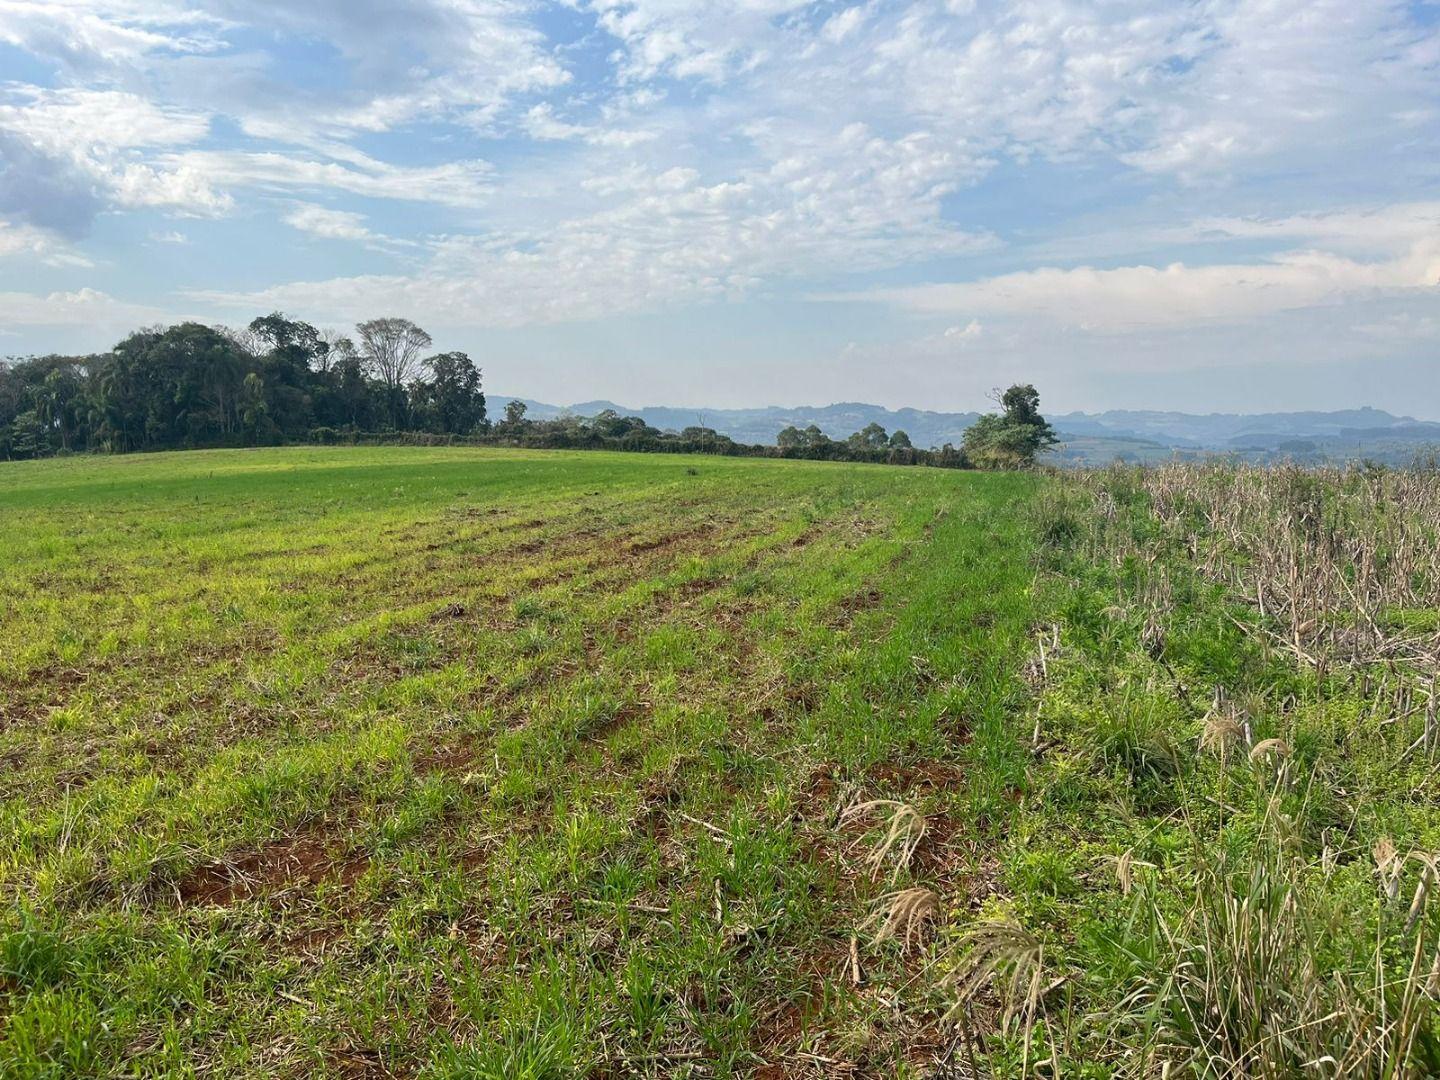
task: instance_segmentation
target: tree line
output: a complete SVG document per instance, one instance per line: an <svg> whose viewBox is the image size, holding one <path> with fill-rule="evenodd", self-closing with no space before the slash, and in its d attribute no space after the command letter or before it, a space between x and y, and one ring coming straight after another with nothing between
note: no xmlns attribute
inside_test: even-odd
<svg viewBox="0 0 1440 1080"><path fill-rule="evenodd" d="M888 432L874 422L845 440L832 439L815 426L784 429L772 446L742 444L705 426L667 432L609 410L594 417L528 418L523 402L511 401L500 419L488 418L481 371L465 352L433 352L431 335L405 318L379 318L357 324L353 336L324 332L308 323L275 312L255 319L241 330L190 323L136 330L107 353L84 356L42 356L0 364L0 459L14 460L77 452L113 452L298 443L382 442L466 443L548 448L603 448L648 452L705 453L966 468L1023 468L1056 439L1039 411L1034 387L1014 386L998 399L1004 412L987 416L965 432L962 447L915 448L905 431Z"/></svg>
<svg viewBox="0 0 1440 1080"><path fill-rule="evenodd" d="M592 417L568 415L542 420L529 418L524 402L509 401L502 418L488 424L484 433L474 440L489 444L542 449L612 449L640 452L702 453L732 456L788 458L964 468L963 456L952 446L930 450L915 449L902 431L894 441L882 432L877 440L870 428L842 440L831 439L813 425L801 433L792 428L782 432L775 445L745 444L706 426L688 426L679 431L664 431L651 426L640 417L623 416L610 409ZM436 442L434 437L415 441Z"/></svg>
<svg viewBox="0 0 1440 1080"><path fill-rule="evenodd" d="M77 451L128 451L309 442L326 429L356 431L409 430L443 434L472 432L486 420L480 370L464 352L427 353L433 340L408 319L382 318L358 324L353 337L324 333L311 325L277 313L257 318L242 330L189 323L136 330L107 353L84 356L43 356L0 365L0 458L22 458Z"/></svg>

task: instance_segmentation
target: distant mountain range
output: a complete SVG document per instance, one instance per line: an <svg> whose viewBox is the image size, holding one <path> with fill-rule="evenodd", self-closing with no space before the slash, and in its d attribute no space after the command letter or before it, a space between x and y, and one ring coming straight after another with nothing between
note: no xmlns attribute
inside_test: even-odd
<svg viewBox="0 0 1440 1080"><path fill-rule="evenodd" d="M1093 464L1115 460L1152 461L1226 453L1246 460L1273 460L1284 456L1307 461L1335 461L1365 458L1392 463L1408 463L1419 451L1440 447L1440 423L1417 420L1366 407L1328 412L1291 412L1252 414L1191 414L1167 411L1115 410L1098 413L1051 414L1050 420L1065 441L1055 454L1060 463ZM629 407L602 400L559 406L522 398L532 419L552 419L563 415L592 416L608 409L627 416L638 416L660 430L677 430L696 425L708 427L744 443L773 444L779 431L788 426L804 427L813 424L833 438L841 439L873 422L891 432L904 429L917 447L960 444L965 429L980 415L975 412L951 413L912 409L891 410L865 403L845 402L825 406L736 409ZM499 417L511 397L489 396L489 415Z"/></svg>

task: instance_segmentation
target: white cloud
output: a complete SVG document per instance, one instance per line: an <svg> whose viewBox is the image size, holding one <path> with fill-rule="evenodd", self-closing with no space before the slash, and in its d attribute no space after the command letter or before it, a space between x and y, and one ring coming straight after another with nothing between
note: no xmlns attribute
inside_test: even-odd
<svg viewBox="0 0 1440 1080"><path fill-rule="evenodd" d="M1216 322L1236 322L1276 312L1333 305L1380 295L1440 299L1440 204L1423 202L1346 209L1274 218L1205 218L1139 237L1135 242L1146 246L1163 239L1173 242L1310 241L1312 246L1242 262L1143 264L1114 267L1043 267L969 281L940 282L835 295L827 299L881 301L924 315L998 315L1019 318L1042 318L1066 326L1108 332L1147 326L1195 326Z"/></svg>
<svg viewBox="0 0 1440 1080"><path fill-rule="evenodd" d="M1324 247L1350 251L1395 253L1440 236L1440 202L1414 202L1372 207L1364 207L1299 214L1275 218L1255 217L1215 217L1203 219L1165 234L1171 239L1188 240L1306 240Z"/></svg>
<svg viewBox="0 0 1440 1080"><path fill-rule="evenodd" d="M599 25L624 45L619 72L623 81L642 82L662 76L720 83L755 69L771 58L783 38L775 23L778 18L805 6L805 0L613 0L594 0L590 8L597 13Z"/></svg>
<svg viewBox="0 0 1440 1080"><path fill-rule="evenodd" d="M337 210L316 205L301 203L283 217L285 223L298 230L326 239L365 241L374 239L375 235L365 224L365 218L362 214Z"/></svg>
<svg viewBox="0 0 1440 1080"><path fill-rule="evenodd" d="M272 100L266 110L282 116L297 130L389 130L413 120L471 117L481 123L515 95L544 91L565 85L571 76L552 54L544 35L532 22L533 7L517 0L261 0L229 0L223 7L252 25L273 26L300 37L326 41L338 49L357 76L358 92L328 108L318 102L296 109ZM200 0L203 6L216 6L216 0Z"/></svg>
<svg viewBox="0 0 1440 1080"><path fill-rule="evenodd" d="M368 226L365 215L309 203L296 203L282 220L296 230L324 239L357 243L376 251L399 252L414 248L416 244L377 233Z"/></svg>
<svg viewBox="0 0 1440 1080"><path fill-rule="evenodd" d="M0 219L0 259L12 257L31 257L48 266L61 267L88 268L94 266L91 261L73 250L70 246L59 241L47 231L23 224L17 224Z"/></svg>
<svg viewBox="0 0 1440 1080"><path fill-rule="evenodd" d="M108 200L121 207L158 207L196 216L223 213L233 205L229 196L210 187L200 175L184 166L164 167L131 156L136 152L191 143L204 137L209 131L209 118L192 110L159 106L134 94L116 91L51 90L25 87L11 89L0 102L0 132L27 158L46 162L49 171L70 173L69 185L103 191ZM40 186L22 195L10 197L7 209L43 220L51 196ZM81 210L83 216L94 212L87 203ZM83 231L83 223L77 223L75 231Z"/></svg>
<svg viewBox="0 0 1440 1080"><path fill-rule="evenodd" d="M533 138L541 140L580 140L593 145L623 148L631 147L654 140L659 134L654 131L617 129L568 123L559 119L555 114L553 107L546 102L530 108L524 119L524 129Z"/></svg>
<svg viewBox="0 0 1440 1080"><path fill-rule="evenodd" d="M192 175L207 184L282 193L300 190L344 192L367 197L437 203L457 207L481 206L490 192L491 166L480 160L461 160L428 167L400 167L356 153L349 154L347 163L276 152L186 150L161 156L160 161L177 175Z"/></svg>
<svg viewBox="0 0 1440 1080"><path fill-rule="evenodd" d="M139 75L206 98L209 108L239 116L248 129L300 143L323 133L388 130L415 119L488 112L515 95L564 85L570 76L548 51L543 34L531 24L529 5L505 0L229 0L0 0L0 40L60 63L77 78L114 77L133 82ZM249 26L272 36L330 43L357 77L327 93L295 92L279 69L273 77L253 79L243 58L230 52L201 70L190 63L231 49L230 33Z"/></svg>
<svg viewBox="0 0 1440 1080"><path fill-rule="evenodd" d="M209 131L209 117L191 109L160 105L130 92L73 89L45 90L34 87L12 87L6 100L0 104L0 126L25 137L39 149L49 153L71 155L160 146L183 145L202 139Z"/></svg>
<svg viewBox="0 0 1440 1080"><path fill-rule="evenodd" d="M869 15L864 6L857 5L845 9L828 19L821 28L821 37L832 44L842 42L859 28Z"/></svg>
<svg viewBox="0 0 1440 1080"><path fill-rule="evenodd" d="M193 6L158 0L0 0L0 42L57 60L79 72L94 76L99 70L132 68L148 55L161 51L172 54L216 52L223 44L217 33L226 25L224 20L198 11Z"/></svg>
<svg viewBox="0 0 1440 1080"><path fill-rule="evenodd" d="M940 222L933 206L949 187L942 181L948 157L921 137L888 142L859 127L849 130L839 146L783 161L766 170L706 184L695 170L672 168L658 174L631 167L612 177L589 177L589 189L609 204L595 211L531 229L447 237L432 243L427 268L412 276L363 276L280 285L256 292L195 291L196 301L243 309L270 307L316 311L316 317L344 321L388 304L436 322L520 326L658 309L676 303L750 294L768 280L802 277L843 265L849 272L883 268L921 258L972 253L994 246L993 237L961 231Z"/></svg>
<svg viewBox="0 0 1440 1080"><path fill-rule="evenodd" d="M866 296L926 315L997 315L1041 318L1080 329L1114 332L1138 327L1196 325L1212 322L1234 322L1277 312L1328 305L1386 292L1440 292L1440 240L1398 258L1367 263L1318 251L1290 253L1264 262L1189 267L1179 262L1164 267L1143 265L1106 269L1087 267L1023 271L975 281L876 290ZM852 295L836 299L865 298Z"/></svg>
<svg viewBox="0 0 1440 1080"><path fill-rule="evenodd" d="M57 291L46 294L0 292L0 325L43 327L83 326L104 328L109 333L124 331L161 318L163 313L154 308L121 301L101 291L86 287L70 291Z"/></svg>

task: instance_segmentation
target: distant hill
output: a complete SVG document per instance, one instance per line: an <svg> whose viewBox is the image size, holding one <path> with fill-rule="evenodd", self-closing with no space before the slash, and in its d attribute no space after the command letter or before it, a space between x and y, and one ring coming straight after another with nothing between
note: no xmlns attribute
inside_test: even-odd
<svg viewBox="0 0 1440 1080"><path fill-rule="evenodd" d="M1151 462L1170 458L1222 453L1248 460L1272 460L1288 456L1303 461L1351 460L1362 458L1405 464L1423 449L1440 447L1440 425L1366 407L1348 410L1253 414L1191 414L1169 411L1115 410L1098 413L1076 412L1049 416L1064 442L1054 458L1064 464L1097 464L1119 459ZM918 448L960 443L965 429L980 415L975 412L950 413L906 408L897 411L857 401L814 406L719 409L649 406L636 408L605 400L585 401L564 407L523 398L533 419L551 419L566 414L589 417L608 409L624 415L638 416L657 429L677 431L691 425L706 426L744 443L773 444L784 427L815 425L831 437L841 439L873 422L891 432L904 429ZM495 394L488 397L490 415L497 418L511 398Z"/></svg>
<svg viewBox="0 0 1440 1080"><path fill-rule="evenodd" d="M1079 434L1112 434L1149 439L1168 445L1220 448L1251 438L1285 439L1320 436L1337 436L1347 431L1391 429L1417 424L1412 418L1394 416L1383 411L1366 407L1354 410L1256 414L1188 414L1176 412L1116 410L1096 414L1076 413L1058 415L1051 418L1056 425ZM1440 431L1440 425L1422 425Z"/></svg>

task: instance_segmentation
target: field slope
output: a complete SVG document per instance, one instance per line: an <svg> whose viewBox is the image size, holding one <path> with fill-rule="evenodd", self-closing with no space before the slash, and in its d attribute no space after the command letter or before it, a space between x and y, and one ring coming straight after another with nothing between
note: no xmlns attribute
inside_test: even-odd
<svg viewBox="0 0 1440 1080"><path fill-rule="evenodd" d="M0 1070L5 1075L417 1075L450 1076L923 1074L953 1049L939 1022L948 1002L921 966L919 936L994 891L993 849L1013 818L1029 760L1025 662L1033 650L1037 541L1026 510L1044 479L813 463L467 450L294 449L66 460L0 467ZM921 885L942 902L884 930L891 893Z"/></svg>

